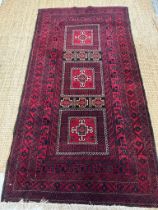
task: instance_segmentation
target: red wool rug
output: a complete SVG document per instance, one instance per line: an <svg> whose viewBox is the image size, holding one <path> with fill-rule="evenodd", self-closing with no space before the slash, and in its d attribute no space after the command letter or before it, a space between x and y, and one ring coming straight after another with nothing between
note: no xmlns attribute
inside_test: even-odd
<svg viewBox="0 0 158 210"><path fill-rule="evenodd" d="M39 11L25 83L15 129L13 142L7 168L2 199L4 201L19 201L23 199L27 201L41 201L42 199L52 202L77 203L140 206L158 206L157 179L157 164L156 153L151 125L148 112L147 105L137 60L129 22L128 9L124 7L97 8L89 7L88 8L54 9L43 9Z"/></svg>

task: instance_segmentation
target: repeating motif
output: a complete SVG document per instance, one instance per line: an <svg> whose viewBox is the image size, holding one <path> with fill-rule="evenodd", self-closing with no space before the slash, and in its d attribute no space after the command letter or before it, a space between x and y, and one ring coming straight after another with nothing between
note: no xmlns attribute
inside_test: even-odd
<svg viewBox="0 0 158 210"><path fill-rule="evenodd" d="M60 106L63 108L69 108L71 107L76 108L80 107L78 108L100 108L105 107L105 100L104 98L96 97L86 97L88 98L84 97L63 97L65 98L61 98Z"/></svg>
<svg viewBox="0 0 158 210"><path fill-rule="evenodd" d="M79 50L66 50L68 51L64 51L63 54L63 60L68 61L101 61L102 59L102 55L101 51L95 50L91 51L93 50L88 50L90 51L86 50L87 51L82 50L78 51Z"/></svg>
<svg viewBox="0 0 158 210"><path fill-rule="evenodd" d="M77 112L75 113L76 117L67 118L67 123L65 119L65 126L68 131L67 137L61 134L67 132L61 128L63 120L63 111L60 115L58 127L58 140L56 154L61 155L109 155L109 149L107 133L106 128L107 130L106 122L105 111L104 111L102 120L97 117L94 122L94 117L89 117L89 110L87 107L91 106L90 112L93 116L93 112L97 112L97 108L104 107L105 94L102 90L101 95L103 97L95 97L93 100L91 97L90 90L94 89L94 93L98 92L97 87L100 86L103 91L104 87L102 62L100 60L100 55L99 51L91 50L95 47L99 50L100 48L99 44L100 42L100 31L99 33L100 24L96 25L92 24L87 25L65 26L65 47L66 53L64 53L64 60L71 60L70 65L63 64L62 90L64 93L70 95L61 99L60 106L66 108L71 111L69 113L71 116L72 107L78 107L78 109L81 113ZM97 124L103 129L101 141L106 142L101 146L105 149L103 151L98 147L92 145L96 144L98 132L100 131ZM76 54L80 59L73 62L75 54L71 52L71 46L77 47L78 46L82 47ZM61 139L68 139L68 143L77 145L82 144L82 147L75 147L71 148L63 145L64 143ZM86 62L89 54L90 59L91 58L97 59L98 63L92 63ZM82 96L76 101L75 93ZM89 45L88 54L84 49L85 45L87 48ZM72 46L68 44L72 36ZM69 94L66 90L70 89ZM68 30L69 28L73 28L73 30ZM99 74L100 78L95 76ZM69 83L65 82L70 79ZM76 92L71 92L72 89ZM88 116L82 113L88 114ZM84 144L87 147L83 147ZM83 59L85 61L80 61ZM99 63L99 68L97 66ZM100 147L100 140L99 145Z"/></svg>
<svg viewBox="0 0 158 210"><path fill-rule="evenodd" d="M147 206L158 206L157 191L157 163L153 137L146 102L130 29L127 8L97 8L87 7L89 8L57 9L40 10L38 17L25 85L15 129L12 149L7 170L2 200L10 201L29 200L39 201L43 199L53 202L65 202L107 204L113 204ZM69 78L75 79L78 89L70 89L74 84ZM71 75L72 69L79 69L79 74ZM86 70L94 69L94 73L89 74ZM90 80L95 82L89 84Z"/></svg>

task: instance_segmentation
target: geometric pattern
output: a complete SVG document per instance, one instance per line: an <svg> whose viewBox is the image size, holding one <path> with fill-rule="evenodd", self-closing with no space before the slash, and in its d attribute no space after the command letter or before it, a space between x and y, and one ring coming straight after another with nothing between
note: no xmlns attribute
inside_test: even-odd
<svg viewBox="0 0 158 210"><path fill-rule="evenodd" d="M105 110L101 109L102 113L100 117L100 121L99 125L102 127L102 131L98 127L99 118L90 116L88 115L98 112L97 108L102 108L104 102L101 98L105 99L104 86L103 75L102 62L100 54L101 50L100 45L100 38L99 34L100 24L90 24L84 25L65 26L65 40L63 56L63 64L61 96L60 106L67 109L64 115L61 109L60 117L58 125L58 138L56 151L56 155L109 155L109 150L106 123ZM80 111L75 113L75 116L71 116L72 110L73 105L74 107L74 100L79 110ZM88 109L89 101L91 105L91 109ZM62 134L67 134L67 140ZM67 111L71 117L67 118ZM80 112L81 112L86 115L80 115ZM93 61L88 61L90 57ZM77 48L77 54L74 53ZM75 56L80 59L75 59L74 55ZM64 122L64 128L61 127ZM78 101L75 97L79 97ZM91 97L95 97L92 101ZM102 133L102 137L100 137L101 132Z"/></svg>
<svg viewBox="0 0 158 210"><path fill-rule="evenodd" d="M69 144L73 144L74 143L78 144L83 143L93 144L97 142L96 129L96 118L94 117L71 117L69 120Z"/></svg>
<svg viewBox="0 0 158 210"><path fill-rule="evenodd" d="M104 91L103 70L101 61L97 62L81 61L83 62L78 61L74 62L72 61L70 62L64 62L63 65L62 80L61 93L61 97L88 97L103 97L105 96Z"/></svg>
<svg viewBox="0 0 158 210"><path fill-rule="evenodd" d="M71 107L76 108L100 108L105 107L105 98L97 97L72 97L74 98L70 97L62 97L60 103L61 108L73 108Z"/></svg>
<svg viewBox="0 0 158 210"><path fill-rule="evenodd" d="M82 46L87 45L93 45L93 30L73 30L72 41L72 45L78 45Z"/></svg>
<svg viewBox="0 0 158 210"><path fill-rule="evenodd" d="M39 201L43 199L50 202L81 203L136 206L158 207L157 159L155 144L142 81L131 32L127 7L96 7L78 8L74 7L62 9L60 8L39 10L35 32L27 71L27 75L18 115L13 135L13 141L7 167L2 197L3 201Z"/></svg>
<svg viewBox="0 0 158 210"><path fill-rule="evenodd" d="M76 49L85 50L100 50L100 41L99 37L100 29L100 24L87 24L81 25L67 25L65 26L64 45L64 51L71 50L78 50Z"/></svg>
<svg viewBox="0 0 158 210"><path fill-rule="evenodd" d="M69 88L74 89L93 89L95 88L95 84L94 82L95 80L94 75L95 77L94 69L78 68L72 68L71 71L71 87Z"/></svg>
<svg viewBox="0 0 158 210"><path fill-rule="evenodd" d="M106 124L106 116L105 109L91 109L87 108L85 109L68 109L64 110L60 109L59 114L58 131L58 135L56 149L56 154L59 155L74 155L86 155L90 156L99 155L103 156L104 155L109 155L109 151L107 131Z"/></svg>
<svg viewBox="0 0 158 210"><path fill-rule="evenodd" d="M102 59L102 55L101 51L95 50L66 50L68 51L64 51L63 54L63 60L66 61L101 61Z"/></svg>

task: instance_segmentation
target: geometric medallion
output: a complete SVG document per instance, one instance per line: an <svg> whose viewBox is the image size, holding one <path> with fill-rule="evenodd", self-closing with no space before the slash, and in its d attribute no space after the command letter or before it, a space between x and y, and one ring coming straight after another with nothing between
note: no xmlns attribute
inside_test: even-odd
<svg viewBox="0 0 158 210"><path fill-rule="evenodd" d="M74 89L93 89L95 87L94 78L94 69L92 68L72 68L71 71L71 87L69 88Z"/></svg>
<svg viewBox="0 0 158 210"><path fill-rule="evenodd" d="M89 50L100 50L100 39L99 35L100 31L100 24L86 24L84 25L69 25L65 26L64 39L64 50L74 50L78 49L83 50L83 48Z"/></svg>
<svg viewBox="0 0 158 210"><path fill-rule="evenodd" d="M100 62L91 62L87 61L89 62L67 62L63 63L62 82L61 93L61 97L79 97L77 96L84 97L86 96L91 97L104 97L104 85L103 76L102 63Z"/></svg>
<svg viewBox="0 0 158 210"><path fill-rule="evenodd" d="M69 139L69 144L95 144L97 143L96 128L96 117L70 117L69 120L69 136L68 141Z"/></svg>
<svg viewBox="0 0 158 210"><path fill-rule="evenodd" d="M71 108L69 109L59 110L58 132L56 150L56 155L109 155L109 149L107 133L106 114L105 110L104 108L94 109L89 108L83 109L75 109Z"/></svg>
<svg viewBox="0 0 158 210"><path fill-rule="evenodd" d="M92 45L93 43L93 30L73 30L73 38L72 45Z"/></svg>

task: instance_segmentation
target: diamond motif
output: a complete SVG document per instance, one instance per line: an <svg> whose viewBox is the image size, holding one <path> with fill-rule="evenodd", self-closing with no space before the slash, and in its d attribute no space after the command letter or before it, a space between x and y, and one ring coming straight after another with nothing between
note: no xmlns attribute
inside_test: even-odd
<svg viewBox="0 0 158 210"><path fill-rule="evenodd" d="M105 105L104 100L100 98L96 98L92 100L92 105L95 107L101 107Z"/></svg>
<svg viewBox="0 0 158 210"><path fill-rule="evenodd" d="M60 107L61 106L65 108L67 108L73 105L72 99L71 101L70 98L63 98L60 103Z"/></svg>
<svg viewBox="0 0 158 210"><path fill-rule="evenodd" d="M61 109L59 113L58 129L58 133L56 149L56 154L59 155L109 155L109 150L107 134L106 120L106 116L105 109L99 108L94 110L90 108L77 109L70 108L72 109Z"/></svg>
<svg viewBox="0 0 158 210"><path fill-rule="evenodd" d="M88 100L85 98L78 98L80 99L76 100L76 105L80 107L84 107L83 108L87 106L88 104Z"/></svg>
<svg viewBox="0 0 158 210"><path fill-rule="evenodd" d="M78 76L74 76L73 79L76 80L80 82L80 87L85 87L85 83L88 81L91 81L92 79L92 77L91 76L87 76L85 72L85 70L80 70L80 74Z"/></svg>
<svg viewBox="0 0 158 210"><path fill-rule="evenodd" d="M66 60L73 60L75 57L73 52L68 50L69 51L67 51L63 54L63 58Z"/></svg>
<svg viewBox="0 0 158 210"><path fill-rule="evenodd" d="M93 133L93 128L92 127L88 127L86 124L85 119L81 119L83 120L79 120L79 125L75 127L72 127L71 130L72 133L76 133L79 137L79 141L85 141L85 136L89 133Z"/></svg>
<svg viewBox="0 0 158 210"><path fill-rule="evenodd" d="M73 45L92 45L93 43L93 30L73 30Z"/></svg>
<svg viewBox="0 0 158 210"><path fill-rule="evenodd" d="M75 117L71 117L69 122L70 136L69 143L92 143L92 144L96 143L96 121L95 117L79 117L81 118Z"/></svg>
<svg viewBox="0 0 158 210"><path fill-rule="evenodd" d="M93 69L83 68L74 68L72 69L71 70L71 88L74 89L74 88L77 89L85 89L83 88L89 89L94 88L94 71Z"/></svg>

